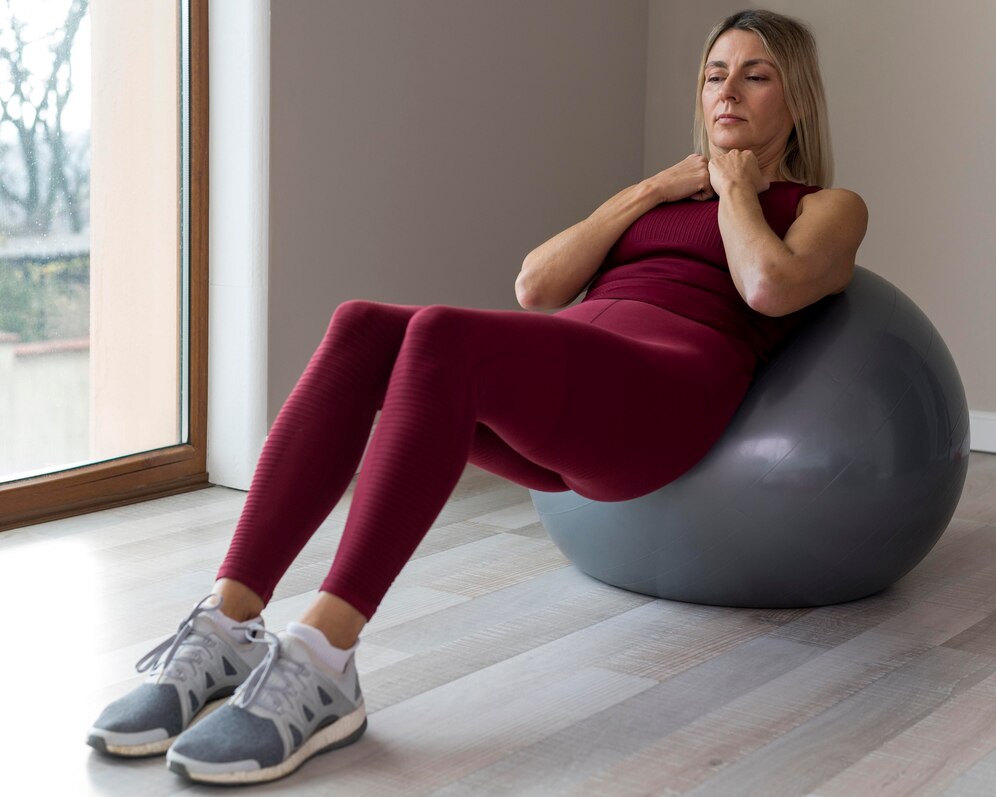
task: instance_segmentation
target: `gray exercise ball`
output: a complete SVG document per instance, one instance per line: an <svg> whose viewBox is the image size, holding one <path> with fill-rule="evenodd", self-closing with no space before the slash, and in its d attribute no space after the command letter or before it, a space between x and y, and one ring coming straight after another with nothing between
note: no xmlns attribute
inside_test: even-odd
<svg viewBox="0 0 996 797"><path fill-rule="evenodd" d="M611 585L662 598L712 605L763 608L810 607L858 599L881 591L910 571L931 550L951 519L966 478L969 448L969 415L963 386L948 348L924 313L889 281L859 266L847 291L812 306L812 315L759 372L730 425L705 458L680 478L640 498L616 502L592 501L573 492L529 491L541 520L556 545L581 571Z"/></svg>

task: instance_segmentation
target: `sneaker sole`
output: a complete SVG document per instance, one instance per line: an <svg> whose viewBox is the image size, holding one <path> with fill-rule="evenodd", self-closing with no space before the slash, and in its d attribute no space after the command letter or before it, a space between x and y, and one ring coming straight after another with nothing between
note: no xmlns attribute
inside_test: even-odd
<svg viewBox="0 0 996 797"><path fill-rule="evenodd" d="M354 712L341 718L333 724L310 737L300 748L281 763L263 769L224 773L197 771L197 767L211 764L177 755L169 758L167 764L170 770L190 781L226 785L244 785L272 781L288 776L313 756L345 747L357 741L365 732L367 725L365 706L361 705Z"/></svg>
<svg viewBox="0 0 996 797"><path fill-rule="evenodd" d="M109 744L99 729L91 729L87 739L87 744L99 752L107 755L128 758L140 758L158 756L166 753L177 737L176 736L154 742L134 745ZM226 703L228 698L219 699L207 704L193 719L188 727L192 726Z"/></svg>

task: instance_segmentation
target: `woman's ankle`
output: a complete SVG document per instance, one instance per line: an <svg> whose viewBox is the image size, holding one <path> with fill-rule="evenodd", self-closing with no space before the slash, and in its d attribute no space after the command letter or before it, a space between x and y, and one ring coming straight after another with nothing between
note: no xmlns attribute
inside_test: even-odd
<svg viewBox="0 0 996 797"><path fill-rule="evenodd" d="M223 600L219 611L227 617L238 622L244 622L259 617L265 605L261 597L247 586L233 579L221 578L215 582L212 592Z"/></svg>
<svg viewBox="0 0 996 797"><path fill-rule="evenodd" d="M318 597L309 609L301 618L299 622L316 628L323 633L331 645L342 650L348 650L355 645L368 619L346 601L338 596L327 592L320 592Z"/></svg>

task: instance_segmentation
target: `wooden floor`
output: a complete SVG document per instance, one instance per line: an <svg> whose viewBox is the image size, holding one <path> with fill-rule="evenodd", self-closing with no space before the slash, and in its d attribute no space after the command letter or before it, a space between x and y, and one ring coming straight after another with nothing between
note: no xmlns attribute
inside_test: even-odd
<svg viewBox="0 0 996 797"><path fill-rule="evenodd" d="M996 796L996 456L972 454L968 484L954 521L928 557L894 587L867 600L816 609L766 611L718 608L655 600L602 585L571 568L540 527L526 491L470 466L454 495L362 637L357 659L371 721L359 744L315 759L285 781L249 789L253 795L730 795L852 797L867 795ZM86 729L105 703L139 683L132 664L167 635L209 589L245 496L222 487L0 534L0 597L4 615L0 668L0 792L5 795L118 795L219 794L217 789L188 786L164 767L162 758L125 763L98 755L83 744ZM348 494L289 571L265 615L270 629L280 630L305 608L328 568L348 507Z"/></svg>

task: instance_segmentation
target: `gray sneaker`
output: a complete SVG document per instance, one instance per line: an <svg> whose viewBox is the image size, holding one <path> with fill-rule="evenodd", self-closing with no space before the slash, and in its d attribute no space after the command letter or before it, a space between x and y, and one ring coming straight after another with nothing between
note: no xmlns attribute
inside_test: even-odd
<svg viewBox="0 0 996 797"><path fill-rule="evenodd" d="M171 770L192 781L233 785L271 781L288 775L312 756L351 744L361 737L367 726L365 707L355 668L355 660L352 656L342 674L315 659L302 641L287 633L277 635L255 628L258 640L270 645L266 657L229 701L209 717L183 733L167 753L167 765Z"/></svg>
<svg viewBox="0 0 996 797"><path fill-rule="evenodd" d="M88 732L87 743L102 753L121 756L136 757L163 754L183 730L223 704L247 678L264 656L261 646L248 639L243 643L233 642L230 637L215 621L221 605L221 598L212 594L199 602L187 618L181 622L176 633L144 656L136 665L136 671L149 673L147 680L131 692L107 706Z"/></svg>

